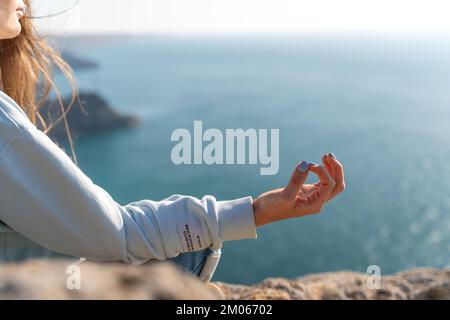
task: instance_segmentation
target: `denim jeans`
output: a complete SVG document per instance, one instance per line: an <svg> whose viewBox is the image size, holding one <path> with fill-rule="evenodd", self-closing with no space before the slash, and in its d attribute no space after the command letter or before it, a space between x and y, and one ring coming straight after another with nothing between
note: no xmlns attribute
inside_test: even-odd
<svg viewBox="0 0 450 320"><path fill-rule="evenodd" d="M186 271L195 275L199 276L206 262L206 258L210 255L212 251L209 247L200 251L193 252L189 253L183 253L173 258L166 260L172 262L179 266Z"/></svg>

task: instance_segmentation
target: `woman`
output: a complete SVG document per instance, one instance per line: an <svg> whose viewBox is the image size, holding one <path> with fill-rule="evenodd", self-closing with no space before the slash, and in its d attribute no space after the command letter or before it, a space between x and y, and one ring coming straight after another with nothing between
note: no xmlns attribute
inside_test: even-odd
<svg viewBox="0 0 450 320"><path fill-rule="evenodd" d="M251 196L227 201L217 201L213 196L206 196L201 199L188 196L175 195L161 201L143 200L124 205L116 203L107 192L92 182L61 149L52 142L46 135L51 128L40 117L39 108L52 86L50 60L55 64L71 79L70 69L53 50L37 37L27 16L31 15L29 1L15 0L0 0L0 199L0 261L18 261L29 258L57 256L83 257L94 261L119 261L136 265L153 261L170 259L208 282L214 273L223 241L251 238L257 238L257 227L281 220L319 213L325 204L345 189L343 167L332 153L322 157L323 166L304 161L296 167L286 187L270 191L253 200ZM304 184L310 171L316 174L321 181L313 185ZM38 78L45 97L39 102L35 102ZM44 132L37 128L38 122L45 128ZM65 121L64 112L61 121Z"/></svg>

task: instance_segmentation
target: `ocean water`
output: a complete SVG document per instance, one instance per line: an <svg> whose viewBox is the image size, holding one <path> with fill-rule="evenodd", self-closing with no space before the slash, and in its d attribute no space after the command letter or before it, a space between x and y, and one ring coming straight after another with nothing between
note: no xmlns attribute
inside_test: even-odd
<svg viewBox="0 0 450 320"><path fill-rule="evenodd" d="M379 265L383 274L420 266L444 267L449 265L450 249L450 41L446 39L346 36L221 37L217 38L200 37L141 36L108 39L104 41L67 40L66 45L85 57L99 62L100 69L77 73L81 90L99 91L120 112L138 115L142 120L142 126L87 138L77 142L76 147L81 167L97 184L103 187L121 204L142 199L159 200L176 193L200 197L210 193L222 201L249 195L255 197L267 190L285 185L295 165L302 160L319 162L324 153L333 151L346 167L347 190L339 198L328 204L320 215L284 221L258 229L258 239L226 242L214 280L241 283L255 283L267 277L295 277L310 273L348 269L363 272L371 265ZM212 166L175 166L171 160L171 132L179 127L193 130L193 120L202 120L205 128L280 128L280 170L276 176L261 176L256 165Z"/></svg>

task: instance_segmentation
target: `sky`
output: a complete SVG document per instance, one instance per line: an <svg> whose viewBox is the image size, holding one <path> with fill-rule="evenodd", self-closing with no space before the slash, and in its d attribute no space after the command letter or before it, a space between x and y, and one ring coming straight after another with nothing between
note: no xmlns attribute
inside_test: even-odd
<svg viewBox="0 0 450 320"><path fill-rule="evenodd" d="M291 33L332 32L415 32L450 33L450 0L301 0L80 0L79 5L71 12L58 17L39 20L41 30L57 33L65 32L80 33L115 33L119 32L160 33L266 33L287 32ZM44 14L67 7L71 7L76 0L31 0L38 13Z"/></svg>

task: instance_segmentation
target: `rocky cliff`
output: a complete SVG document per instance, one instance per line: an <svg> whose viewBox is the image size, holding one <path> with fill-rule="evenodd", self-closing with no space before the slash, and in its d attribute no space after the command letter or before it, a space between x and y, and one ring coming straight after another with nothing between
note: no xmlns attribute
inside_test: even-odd
<svg viewBox="0 0 450 320"><path fill-rule="evenodd" d="M93 134L124 128L135 126L139 123L139 119L135 117L121 114L116 111L104 98L95 93L84 92L79 94L79 99L73 106L67 115L68 122L71 132L73 138L76 139ZM41 110L41 113L46 123L53 123L61 117L61 112L59 104L54 100L48 100ZM55 128L50 131L49 136L55 141L59 143L67 142L66 132L63 121L59 121ZM63 101L65 107L69 106L69 97Z"/></svg>
<svg viewBox="0 0 450 320"><path fill-rule="evenodd" d="M149 264L137 267L121 264L108 264L85 262L77 265L67 261L52 262L36 261L22 264L0 265L0 300L5 299L216 299L220 297L216 291L168 262ZM341 272L310 275L294 279L270 278L252 286L247 286L217 282L227 299L450 299L450 269L439 270L433 269L418 269L401 272L391 276L383 276L380 289L368 289L367 284L367 275L350 272Z"/></svg>
<svg viewBox="0 0 450 320"><path fill-rule="evenodd" d="M96 61L85 58L79 55L79 54L69 50L65 50L61 52L62 57L73 69L78 71L83 70L87 70L98 69L99 65Z"/></svg>

